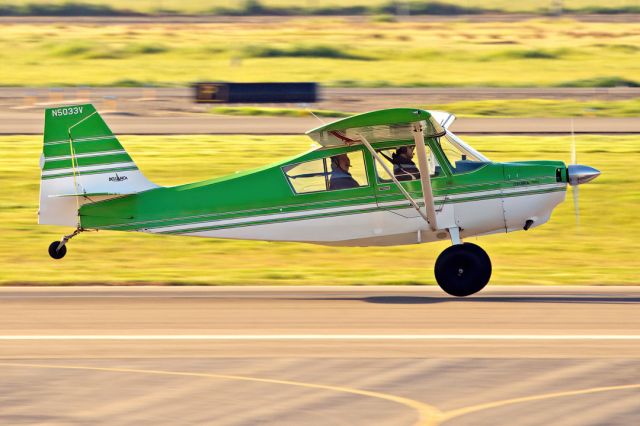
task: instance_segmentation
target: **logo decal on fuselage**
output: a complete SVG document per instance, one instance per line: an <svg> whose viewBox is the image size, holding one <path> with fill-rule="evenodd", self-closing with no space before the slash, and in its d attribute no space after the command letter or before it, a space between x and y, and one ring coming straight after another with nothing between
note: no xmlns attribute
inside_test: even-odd
<svg viewBox="0 0 640 426"><path fill-rule="evenodd" d="M119 182L123 181L128 180L128 177L126 176L119 176L116 172L115 176L113 176L109 177L109 182Z"/></svg>

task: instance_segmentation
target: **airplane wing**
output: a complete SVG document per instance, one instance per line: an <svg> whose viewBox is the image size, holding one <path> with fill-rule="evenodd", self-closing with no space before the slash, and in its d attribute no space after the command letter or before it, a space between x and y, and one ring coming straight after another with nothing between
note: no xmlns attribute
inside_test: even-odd
<svg viewBox="0 0 640 426"><path fill-rule="evenodd" d="M409 108L397 108L391 109L379 110L351 116L311 130L305 133L316 142L326 147L334 147L361 143L360 135L364 136L370 143L394 140L413 140L413 130L412 123L421 122L424 130L424 137L437 137L445 134L445 130L429 111Z"/></svg>
<svg viewBox="0 0 640 426"><path fill-rule="evenodd" d="M448 128L452 125L456 118L454 114L444 111L428 110L431 115L443 128L448 130Z"/></svg>

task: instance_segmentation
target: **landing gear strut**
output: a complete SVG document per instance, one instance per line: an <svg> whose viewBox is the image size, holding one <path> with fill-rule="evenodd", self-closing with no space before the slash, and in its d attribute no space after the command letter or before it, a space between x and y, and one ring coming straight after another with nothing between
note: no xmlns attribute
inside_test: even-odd
<svg viewBox="0 0 640 426"><path fill-rule="evenodd" d="M453 296L462 297L473 294L484 288L489 281L492 270L490 258L482 248L472 243L464 243L450 246L441 253L437 259L435 265L435 276L439 285L444 291Z"/></svg>
<svg viewBox="0 0 640 426"><path fill-rule="evenodd" d="M48 250L49 255L54 259L61 259L65 256L67 251L66 244L69 240L85 230L81 228L77 228L72 234L67 235L63 237L61 241L55 241L50 244Z"/></svg>

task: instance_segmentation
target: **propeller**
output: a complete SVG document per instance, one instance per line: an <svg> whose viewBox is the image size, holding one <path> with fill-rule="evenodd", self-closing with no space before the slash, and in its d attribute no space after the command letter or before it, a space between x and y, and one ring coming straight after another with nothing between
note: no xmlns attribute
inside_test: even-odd
<svg viewBox="0 0 640 426"><path fill-rule="evenodd" d="M572 194L574 209L576 224L578 227L580 223L579 198L579 186L575 184L572 188ZM570 166L573 165L573 166L577 165L577 156L575 136L574 125L574 121L572 117L571 122L571 157Z"/></svg>
<svg viewBox="0 0 640 426"><path fill-rule="evenodd" d="M577 164L577 152L575 139L574 120L571 118L571 134L572 138L571 147L571 162L567 169L568 184L572 186L573 203L576 217L576 225L579 225L579 220L580 216L579 209L579 185L589 182L598 177L601 173L600 171L589 166L581 165Z"/></svg>

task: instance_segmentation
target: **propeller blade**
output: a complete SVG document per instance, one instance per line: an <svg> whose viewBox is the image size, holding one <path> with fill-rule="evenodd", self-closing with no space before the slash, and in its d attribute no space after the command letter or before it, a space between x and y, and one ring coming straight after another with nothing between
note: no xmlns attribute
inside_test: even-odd
<svg viewBox="0 0 640 426"><path fill-rule="evenodd" d="M572 187L572 193L574 208L575 219L576 223L576 227L579 226L579 190L577 184ZM571 165L577 165L577 151L576 146L574 126L574 121L571 117ZM568 171L572 168L569 166Z"/></svg>
<svg viewBox="0 0 640 426"><path fill-rule="evenodd" d="M579 186L577 185L572 187L572 192L574 208L576 222L576 226L580 225L580 220L579 199Z"/></svg>
<svg viewBox="0 0 640 426"><path fill-rule="evenodd" d="M571 122L571 135L572 139L571 146L571 164L573 165L577 164L577 158L576 145L574 129L574 121L572 117Z"/></svg>

